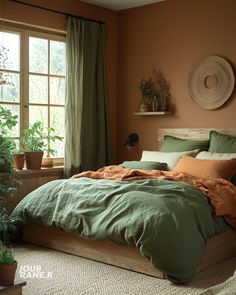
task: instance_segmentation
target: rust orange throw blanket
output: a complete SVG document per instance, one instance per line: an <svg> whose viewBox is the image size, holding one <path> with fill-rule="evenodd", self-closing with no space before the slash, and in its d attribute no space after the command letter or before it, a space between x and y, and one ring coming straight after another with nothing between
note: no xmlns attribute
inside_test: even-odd
<svg viewBox="0 0 236 295"><path fill-rule="evenodd" d="M97 179L124 180L156 179L156 178L182 182L186 182L192 185L201 191L205 196L209 198L210 202L214 209L216 216L223 216L228 223L236 229L236 187L232 184L226 180L218 178L211 179L207 179L195 177L190 175L186 173L181 173L169 171L151 170L139 170L126 168L119 166L106 166L96 171L89 171L74 175L73 178L87 177Z"/></svg>

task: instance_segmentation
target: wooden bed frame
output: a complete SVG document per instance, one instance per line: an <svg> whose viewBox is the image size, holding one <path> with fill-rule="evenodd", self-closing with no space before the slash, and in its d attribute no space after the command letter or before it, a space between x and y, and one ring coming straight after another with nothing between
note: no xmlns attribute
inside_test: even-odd
<svg viewBox="0 0 236 295"><path fill-rule="evenodd" d="M86 240L69 233L59 230L50 228L28 225L24 229L23 240L30 243L57 250L66 253L76 255L112 265L120 267L159 278L165 278L165 274L159 270L153 267L147 258L143 257L135 247L119 245L110 241L104 240ZM213 237L208 240L202 260L198 267L197 272L202 271L210 267L236 256L236 231L231 229L219 235ZM196 139L204 139L208 138L211 129L195 129L179 129L158 129L158 144L161 143L165 134L176 136L181 138ZM236 136L236 129L213 129L219 132Z"/></svg>
<svg viewBox="0 0 236 295"><path fill-rule="evenodd" d="M152 266L148 259L142 256L135 247L121 245L105 240L88 240L80 238L70 233L61 230L31 225L27 225L24 229L23 240L27 242L48 248L75 255L127 269L159 278L165 278L164 273ZM202 260L196 272L202 271L210 267L236 256L236 231L231 229L219 235L213 237L208 240Z"/></svg>

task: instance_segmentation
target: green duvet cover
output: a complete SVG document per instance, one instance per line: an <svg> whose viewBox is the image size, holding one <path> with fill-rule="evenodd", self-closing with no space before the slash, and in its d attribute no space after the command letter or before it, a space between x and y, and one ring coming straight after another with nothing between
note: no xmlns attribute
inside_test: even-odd
<svg viewBox="0 0 236 295"><path fill-rule="evenodd" d="M153 265L163 271L170 280L183 283L191 281L202 256L205 245L208 238L225 230L227 226L222 217L215 217L212 208L209 204L207 198L199 191L187 183L156 179L126 181L100 180L85 178L76 179L58 180L50 182L32 192L19 203L12 215L27 223L53 227L70 232L87 239L107 239L117 243L136 246L143 256L147 257Z"/></svg>

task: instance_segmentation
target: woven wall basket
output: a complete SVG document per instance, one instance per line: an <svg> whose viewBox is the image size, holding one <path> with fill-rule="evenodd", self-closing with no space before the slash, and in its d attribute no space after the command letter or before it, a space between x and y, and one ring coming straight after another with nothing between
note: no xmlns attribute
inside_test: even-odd
<svg viewBox="0 0 236 295"><path fill-rule="evenodd" d="M195 103L202 108L210 110L215 109L220 107L228 100L231 95L234 88L235 79L234 78L234 74L231 66L228 61L221 57L217 56L208 56L201 60L197 67L196 65L190 74L188 84L190 94Z"/></svg>

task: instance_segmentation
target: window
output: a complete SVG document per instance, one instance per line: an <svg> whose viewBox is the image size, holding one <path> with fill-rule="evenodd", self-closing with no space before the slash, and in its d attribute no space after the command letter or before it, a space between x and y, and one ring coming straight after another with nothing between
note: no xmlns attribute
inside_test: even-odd
<svg viewBox="0 0 236 295"><path fill-rule="evenodd" d="M63 141L51 142L45 137L48 148L55 150L54 157L63 157L64 151L64 120L65 98L65 37L23 30L2 30L0 33L0 49L1 55L0 70L4 79L7 83L0 85L0 105L10 109L18 115L19 123L10 135L15 138L18 144L20 136L25 128L37 121L42 121L45 127L51 127L55 129L55 133L63 138Z"/></svg>
<svg viewBox="0 0 236 295"><path fill-rule="evenodd" d="M2 105L9 109L20 118L20 103L21 105L20 96L20 83L21 79L20 60L20 33L0 32L0 66L1 72L0 95L0 105ZM15 138L19 145L20 129L20 124L19 122L10 135Z"/></svg>

